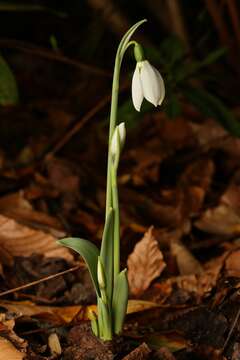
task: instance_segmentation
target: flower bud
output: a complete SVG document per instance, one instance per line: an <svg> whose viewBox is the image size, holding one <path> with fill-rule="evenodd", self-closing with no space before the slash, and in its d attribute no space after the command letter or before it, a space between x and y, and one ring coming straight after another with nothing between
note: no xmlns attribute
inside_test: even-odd
<svg viewBox="0 0 240 360"><path fill-rule="evenodd" d="M98 259L97 272L98 282L100 289L105 289L106 285L106 280L104 268L100 258L99 256Z"/></svg>
<svg viewBox="0 0 240 360"><path fill-rule="evenodd" d="M116 126L114 133L112 137L111 144L111 154L114 156L119 152L121 151L124 145L126 136L126 132L125 123L123 122Z"/></svg>

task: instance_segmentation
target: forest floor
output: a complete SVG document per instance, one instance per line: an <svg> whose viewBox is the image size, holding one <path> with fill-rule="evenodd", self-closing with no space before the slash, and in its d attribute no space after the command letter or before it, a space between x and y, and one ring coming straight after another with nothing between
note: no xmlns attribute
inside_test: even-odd
<svg viewBox="0 0 240 360"><path fill-rule="evenodd" d="M89 310L96 308L95 293L85 264L71 251L58 245L56 241L70 234L91 240L99 247L104 223L108 123L106 119L110 103L111 73L76 62L71 63L58 52L53 60L48 53L34 49L25 52L23 45L12 44L18 49L8 53L8 61L14 68L19 86L20 104L0 107L0 170L0 360L37 359L62 359L67 360L114 359L211 360L240 360L240 309L239 305L240 273L240 139L229 135L215 120L203 117L188 104L184 104L182 115L171 120L158 108L151 113L145 113L135 126L127 131L126 145L122 154L119 172L119 187L121 222L121 265L128 268L130 299L123 334L111 343L102 343L92 336L89 326ZM122 87L121 97L130 94L128 80Z"/></svg>

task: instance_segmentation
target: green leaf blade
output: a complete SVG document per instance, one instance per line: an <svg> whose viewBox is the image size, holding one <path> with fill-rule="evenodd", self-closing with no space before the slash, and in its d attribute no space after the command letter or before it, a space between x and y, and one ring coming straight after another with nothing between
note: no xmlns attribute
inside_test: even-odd
<svg viewBox="0 0 240 360"><path fill-rule="evenodd" d="M113 299L112 298L113 278L113 222L114 212L112 208L108 212L104 228L101 247L100 256L103 266L105 270L107 286L107 295L109 300Z"/></svg>
<svg viewBox="0 0 240 360"><path fill-rule="evenodd" d="M225 105L220 99L207 91L203 89L195 88L197 87L187 86L183 91L184 95L188 101L193 104L196 108L206 116L214 118L227 130L233 135L240 138L240 122L236 119L234 115Z"/></svg>
<svg viewBox="0 0 240 360"><path fill-rule="evenodd" d="M107 306L104 301L100 298L98 300L98 308L99 314L98 314L100 319L99 326L100 328L101 338L106 341L107 340L111 340L112 338L112 333L111 318L109 310ZM101 327L100 325L101 323Z"/></svg>
<svg viewBox="0 0 240 360"><path fill-rule="evenodd" d="M100 252L99 250L94 244L87 240L80 238L66 238L58 241L58 243L62 245L72 249L81 255L86 263L90 273L96 292L98 296L100 296L100 292L98 284L97 273L97 267L98 259Z"/></svg>
<svg viewBox="0 0 240 360"><path fill-rule="evenodd" d="M9 66L2 56L0 54L0 105L6 106L9 105L16 105L18 102L19 97L18 94L18 90L16 81L14 76Z"/></svg>
<svg viewBox="0 0 240 360"><path fill-rule="evenodd" d="M126 269L121 272L118 275L115 282L114 286L113 297L112 308L113 318L113 322L114 330L115 334L119 334L122 330L123 325L125 317L127 311L128 297L128 288L127 269Z"/></svg>

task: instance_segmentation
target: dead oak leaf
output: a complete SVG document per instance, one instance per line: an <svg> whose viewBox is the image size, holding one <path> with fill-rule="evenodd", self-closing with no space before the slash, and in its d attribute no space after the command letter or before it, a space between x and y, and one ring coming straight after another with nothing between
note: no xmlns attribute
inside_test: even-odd
<svg viewBox="0 0 240 360"><path fill-rule="evenodd" d="M10 218L2 215L0 215L0 254L1 252L1 248L7 249L8 252L13 256L29 256L34 253L43 254L47 257L60 257L70 261L74 258L73 257L67 248L59 246L56 242L57 238L51 234L40 230L37 230L21 224Z"/></svg>
<svg viewBox="0 0 240 360"><path fill-rule="evenodd" d="M27 346L27 341L21 338L16 334L14 330L15 324L15 320L12 318L7 318L6 314L2 313L0 313L0 337L4 338L12 343L12 345L16 346L16 348L24 352L26 350Z"/></svg>
<svg viewBox="0 0 240 360"><path fill-rule="evenodd" d="M61 306L54 306L38 305L31 301L16 301L0 300L0 307L4 309L8 312L15 315L16 319L23 317L21 316L32 317L43 318L54 323L59 325L71 323L74 319L81 320L87 320L91 318L93 310L97 314L97 309L96 305L89 305L85 306L81 305ZM156 308L160 305L154 302L141 300L128 300L127 314L140 313L152 309ZM0 325L2 320L0 313ZM1 335L1 325L0 327L0 337Z"/></svg>
<svg viewBox="0 0 240 360"><path fill-rule="evenodd" d="M141 241L137 243L133 251L128 258L127 265L128 263L128 277L129 285L131 293L135 295L139 295L143 293L149 286L151 282L161 274L166 265L163 259L162 252L159 250L157 241L153 234L153 227L150 227L148 231L144 235Z"/></svg>
<svg viewBox="0 0 240 360"><path fill-rule="evenodd" d="M12 343L8 340L2 337L0 337L0 350L1 348L0 356L0 360L5 360L7 359L12 360L22 360L25 356L26 355L22 352L16 349Z"/></svg>
<svg viewBox="0 0 240 360"><path fill-rule="evenodd" d="M203 231L211 234L215 234L228 236L239 235L240 233L240 218L238 214L229 206L224 204L220 204L220 205L216 207L211 209L207 209L201 216L194 224L198 228Z"/></svg>
<svg viewBox="0 0 240 360"><path fill-rule="evenodd" d="M240 248L235 251L231 252L230 253L226 258L225 263L225 268L226 272L229 277L240 277Z"/></svg>
<svg viewBox="0 0 240 360"><path fill-rule="evenodd" d="M199 262L193 255L184 245L181 241L174 241L173 243L172 241L170 246L172 255L175 257L178 267L180 274L182 275L199 274L203 272L202 266Z"/></svg>

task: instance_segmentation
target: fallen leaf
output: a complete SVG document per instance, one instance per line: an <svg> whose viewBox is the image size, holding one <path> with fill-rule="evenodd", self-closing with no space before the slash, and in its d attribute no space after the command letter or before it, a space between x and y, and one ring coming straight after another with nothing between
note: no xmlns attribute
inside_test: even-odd
<svg viewBox="0 0 240 360"><path fill-rule="evenodd" d="M140 345L130 353L123 358L123 360L136 360L138 359L145 360L149 359L149 355L150 355L152 351L151 350L146 343L143 343Z"/></svg>
<svg viewBox="0 0 240 360"><path fill-rule="evenodd" d="M59 246L56 242L58 239L51 234L40 230L36 230L29 227L25 226L6 216L0 215L0 252L1 250L1 246L6 249L13 256L29 256L34 253L43 254L47 257L61 257L69 261L73 261L73 257L67 248Z"/></svg>
<svg viewBox="0 0 240 360"><path fill-rule="evenodd" d="M216 284L220 271L222 267L222 263L220 264L212 265L200 274L193 274L174 277L167 279L165 283L161 284L157 284L156 286L161 289L162 287L167 285L172 288L172 292L175 288L183 290L183 291L195 296L197 300L199 300L211 291ZM170 289L167 290L170 292Z"/></svg>
<svg viewBox="0 0 240 360"><path fill-rule="evenodd" d="M230 253L227 257L225 261L225 269L227 273L227 276L232 277L240 277L240 249Z"/></svg>
<svg viewBox="0 0 240 360"><path fill-rule="evenodd" d="M87 307L82 306L78 305L74 306L66 306L62 307L46 306L37 305L30 301L9 301L1 300L0 304L3 308L12 313L15 313L17 318L23 316L39 316L42 314L49 314L56 318L56 319L62 323L69 323L81 312L82 319L87 319L86 312L87 314Z"/></svg>
<svg viewBox="0 0 240 360"><path fill-rule="evenodd" d="M178 267L178 269L181 275L198 274L202 273L203 271L202 267L198 260L194 257L188 249L183 245L181 241L177 241L179 242L171 242L170 246L172 255L175 257Z"/></svg>
<svg viewBox="0 0 240 360"><path fill-rule="evenodd" d="M222 150L231 156L239 158L240 150L240 139L236 137L231 136L218 122L213 119L209 118L200 124L195 122L189 122L189 123L198 142L201 147L204 147L205 152L210 149L220 149Z"/></svg>
<svg viewBox="0 0 240 360"><path fill-rule="evenodd" d="M240 172L238 169L234 175L231 180L229 185L226 190L222 196L220 200L221 202L222 203L233 209L239 216L240 214Z"/></svg>
<svg viewBox="0 0 240 360"><path fill-rule="evenodd" d="M228 236L239 235L240 233L240 218L232 208L224 204L223 204L211 209L207 209L202 215L194 224L198 228L208 233Z"/></svg>
<svg viewBox="0 0 240 360"><path fill-rule="evenodd" d="M166 334L157 334L157 333L144 336L144 339L149 346L156 348L164 347L172 351L173 352L181 350L189 346L190 342L179 335L180 334L170 332Z"/></svg>
<svg viewBox="0 0 240 360"><path fill-rule="evenodd" d="M193 122L189 122L189 124L199 144L200 145L206 147L207 149L209 148L216 147L216 143L219 146L220 141L228 135L226 131L218 122L213 119L206 119L203 123L199 124Z"/></svg>
<svg viewBox="0 0 240 360"><path fill-rule="evenodd" d="M79 305L73 306L45 306L37 305L30 301L12 301L2 300L0 302L0 306L10 312L16 314L16 318L24 316L40 316L43 314L50 314L58 322L67 324L71 322L76 318L79 320L85 320L90 319L93 311L97 314L97 306L95 305L83 306ZM146 311L147 310L158 307L159 305L153 302L141 300L129 300L127 310L127 314L129 314Z"/></svg>
<svg viewBox="0 0 240 360"><path fill-rule="evenodd" d="M69 211L76 207L79 199L79 174L77 174L77 168L74 164L69 161L63 159L59 159L52 157L48 159L46 164L47 166L48 175L50 184L59 191L62 196L62 205L65 211Z"/></svg>
<svg viewBox="0 0 240 360"><path fill-rule="evenodd" d="M0 198L0 213L23 224L40 230L44 230L51 233L57 237L63 237L66 235L62 228L60 221L56 218L42 212L34 210L32 206L29 201L25 197L25 192L19 190L19 192L6 195Z"/></svg>
<svg viewBox="0 0 240 360"><path fill-rule="evenodd" d="M214 173L215 168L214 163L212 159L206 158L201 158L196 161L191 163L186 168L180 178L179 183L180 187L184 190L186 214L189 214L190 216L194 215L198 213L202 206L207 192L211 184Z"/></svg>
<svg viewBox="0 0 240 360"><path fill-rule="evenodd" d="M2 337L0 337L0 350L1 348L0 355L0 360L7 360L5 359L12 360L22 360L25 356L26 355L22 352L16 349L12 343L8 340Z"/></svg>
<svg viewBox="0 0 240 360"><path fill-rule="evenodd" d="M153 234L153 227L150 227L148 231L145 234L142 240L137 243L132 253L128 258L127 265L128 263L128 275L129 285L131 293L135 295L139 295L143 293L149 286L151 282L161 274L166 265L163 260L163 256L161 252L158 247L158 243Z"/></svg>
<svg viewBox="0 0 240 360"><path fill-rule="evenodd" d="M233 352L231 360L239 360L240 358L240 343L236 342L234 345L233 350Z"/></svg>
<svg viewBox="0 0 240 360"><path fill-rule="evenodd" d="M0 337L4 338L12 343L12 345L16 346L18 350L25 351L27 347L27 342L16 334L14 330L15 325L15 321L12 316L8 319L5 313L0 313Z"/></svg>
<svg viewBox="0 0 240 360"><path fill-rule="evenodd" d="M136 312L140 312L154 308L158 307L159 306L157 303L149 301L139 300L133 300L133 299L128 301L127 314L136 313Z"/></svg>

